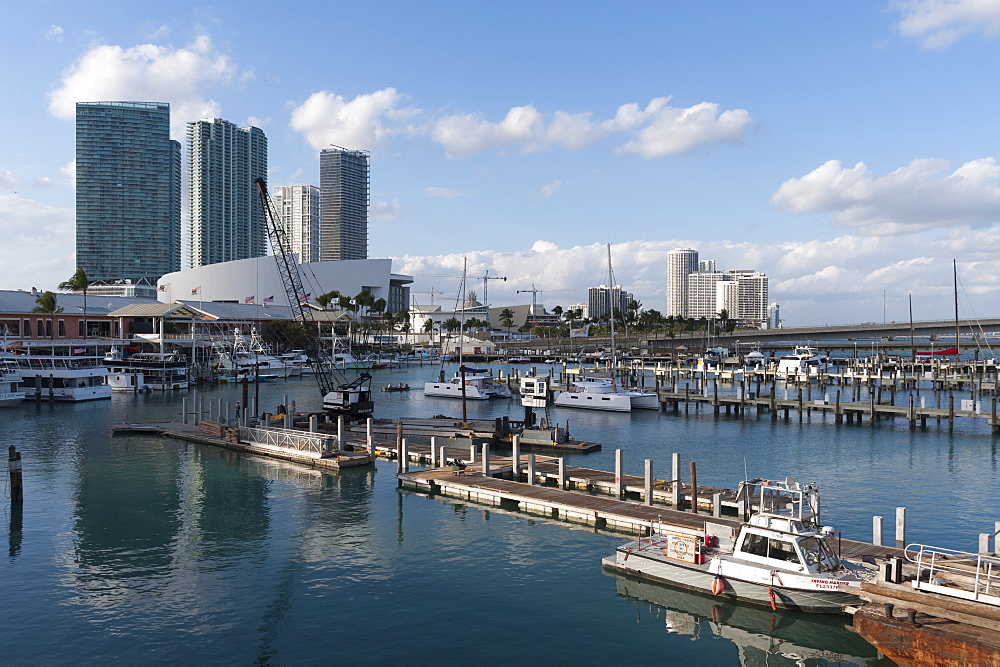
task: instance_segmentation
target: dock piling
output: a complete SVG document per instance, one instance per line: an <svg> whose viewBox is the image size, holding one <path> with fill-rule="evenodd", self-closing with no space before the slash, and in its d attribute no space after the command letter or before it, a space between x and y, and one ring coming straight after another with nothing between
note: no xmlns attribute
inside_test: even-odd
<svg viewBox="0 0 1000 667"><path fill-rule="evenodd" d="M12 504L21 504L23 501L23 486L21 462L21 455L13 444L8 447L8 459L10 490L10 499Z"/></svg>
<svg viewBox="0 0 1000 667"><path fill-rule="evenodd" d="M698 512L698 492L697 488L696 465L696 461L692 461L689 463L690 469L691 499L691 512L697 514ZM773 396L773 390L772 392L772 398Z"/></svg>
<svg viewBox="0 0 1000 667"><path fill-rule="evenodd" d="M397 453L397 471L400 473L408 472L408 460L407 441L404 437L400 443Z"/></svg>
<svg viewBox="0 0 1000 667"><path fill-rule="evenodd" d="M615 479L616 499L623 499L625 491L623 480L624 451L620 448L615 451Z"/></svg>
<svg viewBox="0 0 1000 667"><path fill-rule="evenodd" d="M536 482L535 475L536 458L534 453L528 453L527 470L527 476L528 484L533 486Z"/></svg>
<svg viewBox="0 0 1000 667"><path fill-rule="evenodd" d="M490 463L490 453L488 444L484 443L481 450L482 456L482 471L484 476L489 477L491 476Z"/></svg>
<svg viewBox="0 0 1000 667"><path fill-rule="evenodd" d="M680 509L681 490L680 475L680 454L676 452L672 454L672 475L671 502L674 509Z"/></svg>
<svg viewBox="0 0 1000 667"><path fill-rule="evenodd" d="M369 451L373 456L375 452L375 447L373 435L373 417L368 417L366 421L366 443Z"/></svg>
<svg viewBox="0 0 1000 667"><path fill-rule="evenodd" d="M896 507L895 528L895 539L897 548L905 548L905 521L906 507Z"/></svg>
<svg viewBox="0 0 1000 667"><path fill-rule="evenodd" d="M181 424L188 424L188 414L187 397L182 397L182 402L181 411L182 417Z"/></svg>
<svg viewBox="0 0 1000 667"><path fill-rule="evenodd" d="M875 546L883 546L883 516L873 516L873 539L872 544Z"/></svg>
<svg viewBox="0 0 1000 667"><path fill-rule="evenodd" d="M519 481L520 473L520 435L512 435L512 473L514 481Z"/></svg>
<svg viewBox="0 0 1000 667"><path fill-rule="evenodd" d="M653 503L652 489L653 481L653 459L645 459L644 495L644 504L650 507Z"/></svg>
<svg viewBox="0 0 1000 667"><path fill-rule="evenodd" d="M560 490L564 490L566 487L566 464L565 457L558 457L558 485Z"/></svg>
<svg viewBox="0 0 1000 667"><path fill-rule="evenodd" d="M721 517L721 493L716 492L712 494L713 511L713 517Z"/></svg>

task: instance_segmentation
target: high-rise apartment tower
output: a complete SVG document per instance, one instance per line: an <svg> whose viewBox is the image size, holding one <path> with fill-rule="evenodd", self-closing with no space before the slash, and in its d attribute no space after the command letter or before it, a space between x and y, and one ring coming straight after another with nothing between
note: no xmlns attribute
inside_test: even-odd
<svg viewBox="0 0 1000 667"><path fill-rule="evenodd" d="M321 260L367 259L368 250L369 167L370 155L368 151L346 149L334 147L321 150L320 157L321 221L320 236Z"/></svg>
<svg viewBox="0 0 1000 667"><path fill-rule="evenodd" d="M169 138L170 108L168 103L116 101L112 102L79 102L76 106L76 250L78 268L84 268L89 280L156 278L181 268L181 145Z"/></svg>
<svg viewBox="0 0 1000 667"><path fill-rule="evenodd" d="M289 240L293 252L299 256L299 261L303 263L320 261L320 189L311 185L295 185L293 186L279 186L273 190L273 200L279 217L278 222L283 226Z"/></svg>
<svg viewBox="0 0 1000 667"><path fill-rule="evenodd" d="M266 229L264 216L255 187L255 179L265 177L267 172L267 140L262 130L255 127L240 127L228 121L216 118L189 122L187 126L189 185L189 246L191 267L262 256L266 254Z"/></svg>
<svg viewBox="0 0 1000 667"><path fill-rule="evenodd" d="M687 310L688 302L688 275L698 270L698 251L693 249L674 249L667 252L667 293L666 316L688 316Z"/></svg>

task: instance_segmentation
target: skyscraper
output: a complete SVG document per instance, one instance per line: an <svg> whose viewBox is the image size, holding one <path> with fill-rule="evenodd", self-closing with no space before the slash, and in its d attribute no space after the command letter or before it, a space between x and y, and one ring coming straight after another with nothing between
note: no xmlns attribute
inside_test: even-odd
<svg viewBox="0 0 1000 667"><path fill-rule="evenodd" d="M609 318L614 307L614 314L619 318L623 317L627 310L629 302L633 299L633 295L623 290L619 284L609 288L606 284L598 287L592 287L588 289L588 317L597 320Z"/></svg>
<svg viewBox="0 0 1000 667"><path fill-rule="evenodd" d="M267 140L262 130L255 127L240 127L228 121L216 118L189 122L187 128L189 183L189 246L191 267L262 256L266 254L266 222L255 187L255 179L265 177L267 170Z"/></svg>
<svg viewBox="0 0 1000 667"><path fill-rule="evenodd" d="M321 150L320 157L321 220L320 234L321 260L367 259L368 249L369 165L369 152L361 150L354 151L336 147Z"/></svg>
<svg viewBox="0 0 1000 667"><path fill-rule="evenodd" d="M698 251L691 249L673 249L667 253L667 293L666 316L688 316L687 310L688 304L688 275L698 270Z"/></svg>
<svg viewBox="0 0 1000 667"><path fill-rule="evenodd" d="M278 186L273 193L273 199L279 218L279 222L284 228L292 248L292 252L298 254L300 263L320 261L320 192L317 187L310 185L295 185L293 186Z"/></svg>
<svg viewBox="0 0 1000 667"><path fill-rule="evenodd" d="M84 268L89 280L155 278L179 269L181 261L180 207L181 187L181 145L169 138L170 108L168 103L115 101L111 102L79 102L76 106L76 247L78 268Z"/></svg>

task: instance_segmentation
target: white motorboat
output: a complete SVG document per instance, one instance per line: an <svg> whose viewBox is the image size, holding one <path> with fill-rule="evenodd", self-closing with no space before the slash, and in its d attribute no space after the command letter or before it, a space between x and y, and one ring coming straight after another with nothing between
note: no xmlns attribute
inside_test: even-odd
<svg viewBox="0 0 1000 667"><path fill-rule="evenodd" d="M615 554L602 560L604 567L613 571L656 582L716 595L720 598L819 613L842 613L847 606L858 604L861 582L875 573L864 568L841 560L835 551L832 528L819 526L819 498L816 486L800 484L788 479L782 482L758 480L740 484L740 494L753 504L755 495L759 510L745 523L708 519L699 524L661 526L654 534L618 547Z"/></svg>
<svg viewBox="0 0 1000 667"><path fill-rule="evenodd" d="M106 354L103 361L109 370L109 383L114 391L141 391L145 389L154 390L175 390L186 389L189 385L187 361L179 352L139 352L125 357L120 348L114 348Z"/></svg>
<svg viewBox="0 0 1000 667"><path fill-rule="evenodd" d="M245 378L249 381L268 381L301 375L301 368L293 364L287 364L267 353L262 341L255 328L252 328L249 341L242 335L240 329L235 328L232 348L225 346L217 347L212 364L221 379L238 382Z"/></svg>
<svg viewBox="0 0 1000 667"><path fill-rule="evenodd" d="M103 357L96 355L88 355L87 347L75 347L81 343L50 343L38 341L21 341L16 354L5 354L5 358L12 359L17 363L22 377L17 390L24 392L26 397L36 396L62 402L75 402L111 398L112 390L107 382L108 372L102 363Z"/></svg>
<svg viewBox="0 0 1000 667"><path fill-rule="evenodd" d="M626 389L617 385L609 379L592 377L571 381L569 389L558 393L554 402L556 406L620 412L630 412L635 409L658 409L658 399L657 394Z"/></svg>
<svg viewBox="0 0 1000 667"><path fill-rule="evenodd" d="M442 382L428 382L424 384L424 395L431 397L441 397L476 400L487 400L493 398L512 398L512 393L507 385L494 379L487 369L476 369L463 367L465 369L464 378L461 368L451 380Z"/></svg>
<svg viewBox="0 0 1000 667"><path fill-rule="evenodd" d="M809 346L796 346L791 354L780 355L775 373L780 377L786 377L800 375L816 375L827 372L829 365L829 358L820 354L817 349Z"/></svg>
<svg viewBox="0 0 1000 667"><path fill-rule="evenodd" d="M25 397L25 393L18 388L23 378L17 361L8 356L0 357L0 407L12 407L21 403Z"/></svg>

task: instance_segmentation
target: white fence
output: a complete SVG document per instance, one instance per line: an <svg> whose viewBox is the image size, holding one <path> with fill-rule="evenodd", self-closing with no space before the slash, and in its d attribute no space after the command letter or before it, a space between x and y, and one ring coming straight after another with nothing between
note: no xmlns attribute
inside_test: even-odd
<svg viewBox="0 0 1000 667"><path fill-rule="evenodd" d="M254 427L240 427L240 441L248 443L319 454L339 449L336 436L285 429Z"/></svg>

